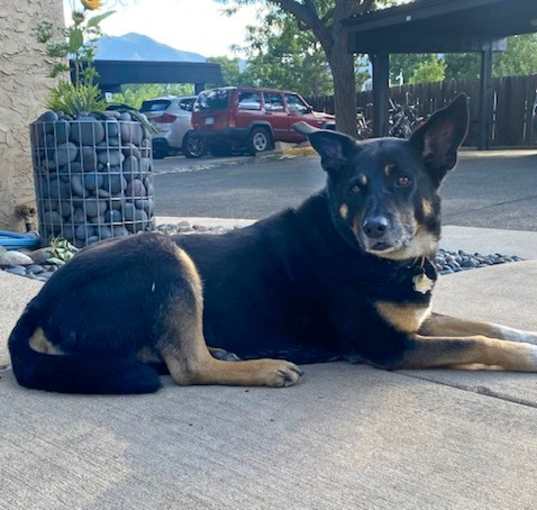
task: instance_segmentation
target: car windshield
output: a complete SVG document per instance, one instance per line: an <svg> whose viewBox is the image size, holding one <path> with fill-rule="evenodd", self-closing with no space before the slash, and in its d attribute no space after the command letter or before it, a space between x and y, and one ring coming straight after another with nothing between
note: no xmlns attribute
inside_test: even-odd
<svg viewBox="0 0 537 510"><path fill-rule="evenodd" d="M216 89L201 93L198 97L195 106L195 110L200 111L221 110L225 110L228 106L230 90L226 89Z"/></svg>
<svg viewBox="0 0 537 510"><path fill-rule="evenodd" d="M144 101L141 107L140 112L144 113L149 112L161 111L165 110L170 106L171 102L170 100L148 100Z"/></svg>

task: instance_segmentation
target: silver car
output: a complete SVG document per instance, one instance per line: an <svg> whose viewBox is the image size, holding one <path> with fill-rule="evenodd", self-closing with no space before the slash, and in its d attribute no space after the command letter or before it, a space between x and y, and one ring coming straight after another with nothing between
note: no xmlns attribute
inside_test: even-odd
<svg viewBox="0 0 537 510"><path fill-rule="evenodd" d="M157 159L161 159L171 154L175 154L182 149L185 136L192 128L191 123L192 108L196 98L195 96L178 97L176 96L166 96L144 101L141 107L140 111L154 124L158 131L153 137L153 156Z"/></svg>

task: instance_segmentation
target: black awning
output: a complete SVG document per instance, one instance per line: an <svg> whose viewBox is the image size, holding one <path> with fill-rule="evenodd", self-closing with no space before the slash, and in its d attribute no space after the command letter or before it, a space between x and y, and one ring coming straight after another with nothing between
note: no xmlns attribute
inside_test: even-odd
<svg viewBox="0 0 537 510"><path fill-rule="evenodd" d="M533 32L537 31L537 0L418 0L412 3L350 18L345 21L348 38L349 50L355 53L428 53L472 51L481 51L484 45L496 40L494 50L506 49L501 39L509 36Z"/></svg>
<svg viewBox="0 0 537 510"><path fill-rule="evenodd" d="M183 83L202 84L209 83L219 85L223 83L220 64L208 63L159 61L128 61L106 60L95 60L94 65L99 76L98 83L102 91L117 92L122 84L149 83Z"/></svg>

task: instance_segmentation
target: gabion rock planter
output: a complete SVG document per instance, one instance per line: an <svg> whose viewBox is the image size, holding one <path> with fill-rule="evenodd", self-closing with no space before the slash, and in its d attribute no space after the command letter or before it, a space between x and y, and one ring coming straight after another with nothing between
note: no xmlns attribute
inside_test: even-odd
<svg viewBox="0 0 537 510"><path fill-rule="evenodd" d="M59 117L55 112L45 112L31 126L31 137L40 234L47 241L51 238L61 236L79 248L103 239L123 236L154 228L154 219L151 141L142 124L134 120L128 112L121 113L112 111L96 115L87 114L78 116L75 120Z"/></svg>

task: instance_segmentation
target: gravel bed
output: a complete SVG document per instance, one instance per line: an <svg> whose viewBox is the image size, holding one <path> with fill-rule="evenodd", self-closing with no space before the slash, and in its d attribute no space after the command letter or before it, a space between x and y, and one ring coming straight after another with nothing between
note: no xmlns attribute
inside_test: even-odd
<svg viewBox="0 0 537 510"><path fill-rule="evenodd" d="M517 256L509 256L496 253L487 255L476 253L469 253L462 250L456 251L450 251L439 249L435 261L435 265L440 274L448 274L495 265L522 261L523 259ZM168 235L201 233L220 234L230 230L230 228L218 227L208 227L201 225L191 224L185 221L174 224L164 224L157 226L157 230Z"/></svg>
<svg viewBox="0 0 537 510"><path fill-rule="evenodd" d="M440 248L435 259L435 264L440 274L448 274L500 264L523 261L522 257L514 256L509 256L498 254L485 255L477 253L467 253L462 250L454 251L447 251Z"/></svg>
<svg viewBox="0 0 537 510"><path fill-rule="evenodd" d="M496 253L487 255L476 253L469 253L462 250L450 251L440 249L436 255L435 264L440 274L449 274L496 265L523 261L521 257L504 255ZM47 263L45 249L41 249L34 252L0 251L0 269L10 273L45 282L60 266L53 264ZM176 224L163 224L157 226L157 231L168 235L204 233L218 235L239 227L208 227L183 221Z"/></svg>

